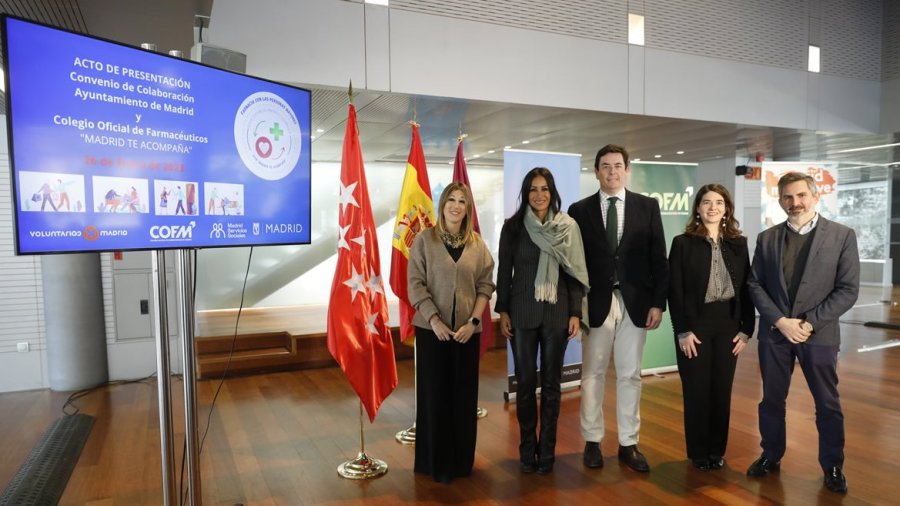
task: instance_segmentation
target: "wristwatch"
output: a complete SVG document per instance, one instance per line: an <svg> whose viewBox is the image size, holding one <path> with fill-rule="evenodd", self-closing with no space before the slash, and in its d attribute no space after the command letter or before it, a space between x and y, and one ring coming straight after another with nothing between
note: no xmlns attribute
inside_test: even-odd
<svg viewBox="0 0 900 506"><path fill-rule="evenodd" d="M481 322L479 318L474 317L470 317L468 321L468 322L473 324L473 326L477 327Z"/></svg>
<svg viewBox="0 0 900 506"><path fill-rule="evenodd" d="M809 322L805 320L802 320L800 324L801 329L808 332L813 333L814 329L813 325Z"/></svg>

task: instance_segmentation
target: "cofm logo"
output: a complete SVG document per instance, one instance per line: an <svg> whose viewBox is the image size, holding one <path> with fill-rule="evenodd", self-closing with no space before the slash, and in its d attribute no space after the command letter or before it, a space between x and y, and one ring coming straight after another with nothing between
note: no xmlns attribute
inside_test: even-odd
<svg viewBox="0 0 900 506"><path fill-rule="evenodd" d="M196 225L195 221L191 221L188 225L155 225L150 228L150 235L153 241L187 241L192 240L192 232Z"/></svg>
<svg viewBox="0 0 900 506"><path fill-rule="evenodd" d="M693 186L688 186L681 192L643 192L643 195L651 197L657 200L662 212L671 214L678 213L689 213L691 204L690 200L694 192Z"/></svg>

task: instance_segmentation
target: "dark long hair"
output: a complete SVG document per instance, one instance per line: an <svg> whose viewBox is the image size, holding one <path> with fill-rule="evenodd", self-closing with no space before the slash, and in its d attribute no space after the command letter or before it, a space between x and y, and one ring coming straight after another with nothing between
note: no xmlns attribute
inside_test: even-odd
<svg viewBox="0 0 900 506"><path fill-rule="evenodd" d="M704 196L710 192L714 192L722 196L726 207L725 214L725 225L722 229L722 237L732 239L742 236L739 226L739 222L734 217L734 205L730 194L726 188L720 184L714 183L703 185L695 195L692 211L685 229L685 234L704 237L708 235L706 227L699 218L698 208Z"/></svg>
<svg viewBox="0 0 900 506"><path fill-rule="evenodd" d="M523 179L518 199L519 203L519 207L516 211L508 220L511 226L513 242L517 239L524 226L524 218L529 206L528 198L530 193L533 180L539 176L544 178L546 182L551 195L550 208L554 213L559 213L561 206L561 198L558 192L552 173L548 168L542 167L535 167L528 172Z"/></svg>

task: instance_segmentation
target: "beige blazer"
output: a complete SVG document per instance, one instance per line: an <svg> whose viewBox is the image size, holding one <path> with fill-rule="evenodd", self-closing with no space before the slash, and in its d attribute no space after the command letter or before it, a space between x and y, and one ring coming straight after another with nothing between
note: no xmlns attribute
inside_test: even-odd
<svg viewBox="0 0 900 506"><path fill-rule="evenodd" d="M474 240L467 243L459 260L455 263L433 227L421 233L417 236L411 249L408 265L408 292L410 303L417 310L412 322L415 326L430 329L429 319L436 314L448 325L455 321L456 330L464 324L472 315L480 319L481 315L473 315L474 306L478 294L490 299L495 287L493 280L493 271L494 261L486 245L478 234ZM455 299L456 305L455 315L451 315ZM483 326L479 325L475 332L481 332Z"/></svg>

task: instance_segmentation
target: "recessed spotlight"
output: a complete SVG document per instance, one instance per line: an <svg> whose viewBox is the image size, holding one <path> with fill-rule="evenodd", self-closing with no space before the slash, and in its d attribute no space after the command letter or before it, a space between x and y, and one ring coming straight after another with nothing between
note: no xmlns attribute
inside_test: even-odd
<svg viewBox="0 0 900 506"><path fill-rule="evenodd" d="M478 158L481 156L477 154L476 154L471 158Z"/></svg>
<svg viewBox="0 0 900 506"><path fill-rule="evenodd" d="M682 155L686 152L680 150L675 153L678 155Z"/></svg>
<svg viewBox="0 0 900 506"><path fill-rule="evenodd" d="M488 154L494 154L495 152L495 150L490 150L489 149Z"/></svg>
<svg viewBox="0 0 900 506"><path fill-rule="evenodd" d="M587 171L590 170L586 167L582 167L581 170L583 171Z"/></svg>
<svg viewBox="0 0 900 506"><path fill-rule="evenodd" d="M507 145L503 147L505 148L503 149L507 150L512 148L512 146L508 145Z"/></svg>
<svg viewBox="0 0 900 506"><path fill-rule="evenodd" d="M312 135L310 136L311 140L315 140L317 137L318 136Z"/></svg>
<svg viewBox="0 0 900 506"><path fill-rule="evenodd" d="M662 157L663 156L659 154L655 154L657 155L654 155L654 158L658 159Z"/></svg>
<svg viewBox="0 0 900 506"><path fill-rule="evenodd" d="M529 140L526 140L522 141L522 144L529 144L530 142Z"/></svg>
<svg viewBox="0 0 900 506"><path fill-rule="evenodd" d="M319 133L323 133L325 130L321 128L317 128L316 131Z"/></svg>
<svg viewBox="0 0 900 506"><path fill-rule="evenodd" d="M632 161L639 162L637 161L641 161L641 158L634 158Z"/></svg>

